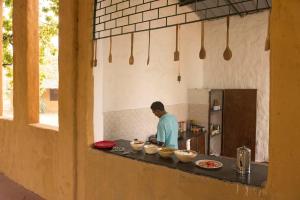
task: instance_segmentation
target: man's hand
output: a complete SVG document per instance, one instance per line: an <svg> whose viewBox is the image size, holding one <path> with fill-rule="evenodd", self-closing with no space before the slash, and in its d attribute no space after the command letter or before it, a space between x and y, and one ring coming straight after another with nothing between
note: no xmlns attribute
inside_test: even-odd
<svg viewBox="0 0 300 200"><path fill-rule="evenodd" d="M165 143L164 142L160 142L156 140L158 139L155 137L150 137L149 140L150 143L155 144L159 146L165 146Z"/></svg>
<svg viewBox="0 0 300 200"><path fill-rule="evenodd" d="M165 143L163 142L157 142L157 145L163 147L165 146Z"/></svg>
<svg viewBox="0 0 300 200"><path fill-rule="evenodd" d="M154 138L150 138L150 143L157 144L157 139L153 137Z"/></svg>

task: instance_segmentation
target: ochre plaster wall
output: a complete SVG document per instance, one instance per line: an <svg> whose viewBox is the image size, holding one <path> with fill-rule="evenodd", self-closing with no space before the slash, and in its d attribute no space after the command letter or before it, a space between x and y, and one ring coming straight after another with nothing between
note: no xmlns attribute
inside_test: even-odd
<svg viewBox="0 0 300 200"><path fill-rule="evenodd" d="M85 199L113 199L117 200L121 199L140 200L157 200L170 199L175 200L212 199L224 199L228 200L241 199L253 199L257 197L263 197L263 191L260 190L254 187L245 187L238 184L232 184L201 176L197 176L168 168L130 160L131 159L122 158L93 150L89 151L88 159L92 161L90 163L91 167L88 171L87 187ZM98 189L88 186L95 185Z"/></svg>
<svg viewBox="0 0 300 200"><path fill-rule="evenodd" d="M59 129L38 125L28 124L38 122L38 31L38 0L13 0L14 15L13 13L14 31L14 120L0 119L0 172L3 173L20 184L47 199L56 200L70 200L75 198L75 193L76 181L75 177L76 167L74 164L75 160L75 132L75 89L76 87L75 82L77 62L77 25L76 21L77 13L77 0L60 0L60 39L59 62L59 71L63 76L60 77L59 83L60 87L59 118L60 125Z"/></svg>
<svg viewBox="0 0 300 200"><path fill-rule="evenodd" d="M270 113L270 160L271 164L269 176L269 193L270 199L300 199L300 175L299 171L300 159L300 122L300 103L300 14L300 0L273 0L271 31L271 64Z"/></svg>

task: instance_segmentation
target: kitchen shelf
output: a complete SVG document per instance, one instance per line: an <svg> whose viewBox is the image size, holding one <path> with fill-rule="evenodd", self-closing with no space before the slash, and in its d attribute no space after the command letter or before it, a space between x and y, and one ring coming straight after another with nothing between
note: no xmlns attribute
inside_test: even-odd
<svg viewBox="0 0 300 200"><path fill-rule="evenodd" d="M208 154L214 153L215 154L230 157L236 157L236 149L244 145L251 149L251 160L254 161L255 159L256 130L256 121L257 89L211 89L209 95L209 106L210 110L209 115L209 125L220 125L219 134L212 135L213 130L216 130L216 128L209 128L208 147ZM212 109L214 105L221 105L221 110L213 111ZM216 137L214 136L221 135L221 137Z"/></svg>
<svg viewBox="0 0 300 200"><path fill-rule="evenodd" d="M214 134L209 135L211 136L209 137L214 137L220 135L222 135L222 132Z"/></svg>
<svg viewBox="0 0 300 200"><path fill-rule="evenodd" d="M212 110L211 108L210 112L214 113L217 112L221 112L222 110L223 109L217 110Z"/></svg>

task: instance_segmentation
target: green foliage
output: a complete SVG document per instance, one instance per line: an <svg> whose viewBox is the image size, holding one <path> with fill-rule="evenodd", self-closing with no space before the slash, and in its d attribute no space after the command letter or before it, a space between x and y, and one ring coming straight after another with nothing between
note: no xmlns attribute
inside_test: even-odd
<svg viewBox="0 0 300 200"><path fill-rule="evenodd" d="M3 66L6 67L12 65L13 59L12 50L14 49L12 48L13 42L12 21L12 0L4 0L4 9L5 13L7 11L8 13L3 15Z"/></svg>
<svg viewBox="0 0 300 200"><path fill-rule="evenodd" d="M40 88L39 86L40 90L39 92L41 93L39 93L41 97L43 95L46 89L43 87L42 86L43 81L47 78L46 74L43 72L41 72L39 78Z"/></svg>
<svg viewBox="0 0 300 200"><path fill-rule="evenodd" d="M58 10L59 12L58 4L58 0L41 0L39 1L45 4L40 5L41 9L40 10L39 24L40 36L40 64L47 64L50 62L49 57L52 56L56 56L58 52L58 49L53 44L51 41L53 37L58 36Z"/></svg>
<svg viewBox="0 0 300 200"><path fill-rule="evenodd" d="M58 3L59 0L40 0L39 28L40 54L39 60L40 66L51 63L51 56L57 56L58 52L57 47L53 44L52 39L58 35L58 14L59 10ZM12 80L13 72L12 68L13 62L13 29L12 25L13 1L11 0L4 0L3 5L4 9L3 22L3 60L2 64L5 69L5 73L6 77L10 79L10 86L12 89ZM40 86L46 78L45 73L40 73ZM46 90L42 88L40 90L40 96Z"/></svg>

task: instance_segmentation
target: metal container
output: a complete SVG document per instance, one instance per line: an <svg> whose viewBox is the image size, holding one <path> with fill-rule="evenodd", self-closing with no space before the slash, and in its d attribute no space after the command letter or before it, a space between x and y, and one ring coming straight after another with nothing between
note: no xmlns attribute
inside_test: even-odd
<svg viewBox="0 0 300 200"><path fill-rule="evenodd" d="M237 148L237 158L236 163L237 171L241 174L246 174L250 173L251 155L251 150L248 148L244 146L242 147Z"/></svg>

